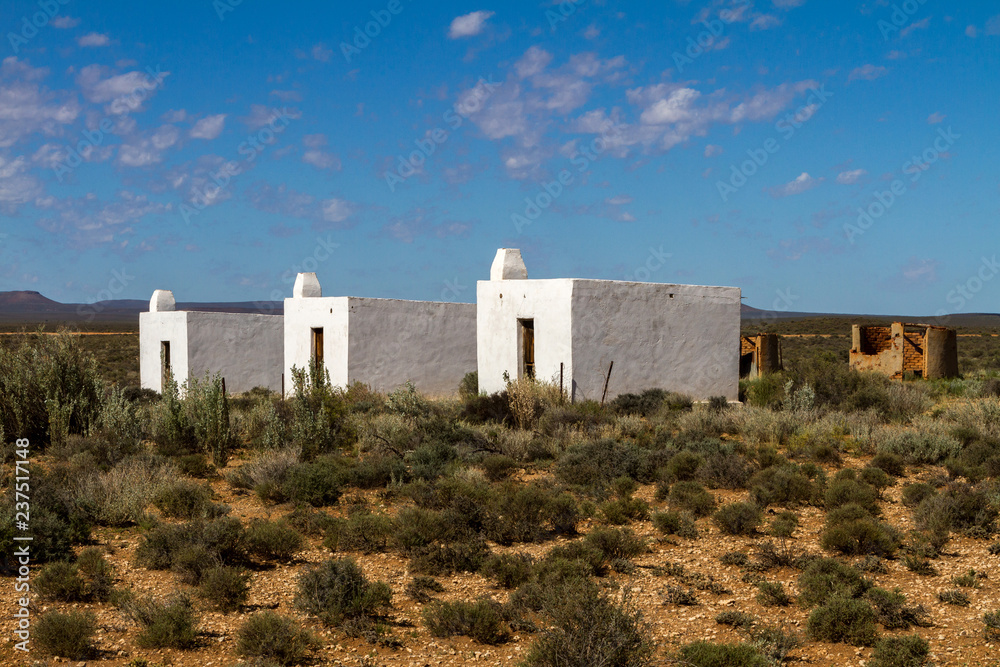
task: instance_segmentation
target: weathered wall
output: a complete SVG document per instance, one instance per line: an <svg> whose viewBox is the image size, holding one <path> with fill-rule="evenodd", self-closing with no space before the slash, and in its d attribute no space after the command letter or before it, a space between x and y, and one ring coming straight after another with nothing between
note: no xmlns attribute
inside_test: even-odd
<svg viewBox="0 0 1000 667"><path fill-rule="evenodd" d="M468 373L476 370L476 304L429 302L351 297L349 301L348 377L351 382L360 381L379 391L390 391L411 380L417 389L430 396L454 396L462 379Z"/></svg>
<svg viewBox="0 0 1000 667"><path fill-rule="evenodd" d="M755 336L742 336L740 340L740 357L739 362L741 378L755 378L761 375L781 371L783 367L781 348L781 336L771 333L762 333Z"/></svg>
<svg viewBox="0 0 1000 667"><path fill-rule="evenodd" d="M306 297L302 298L285 298L284 303L284 367L286 395L293 391L292 366L308 369L311 361L311 329L320 327L324 328L324 361L332 383L336 386L345 386L349 383L348 368L348 297L327 297L315 298Z"/></svg>
<svg viewBox="0 0 1000 667"><path fill-rule="evenodd" d="M739 349L734 344L740 334L740 288L590 280L573 280L573 398L600 400L610 361L614 361L607 394L609 400L618 394L660 388L687 394L699 401L720 395L734 401L738 399Z"/></svg>
<svg viewBox="0 0 1000 667"><path fill-rule="evenodd" d="M282 316L241 313L219 313L188 311L140 313L140 381L142 386L161 392L161 341L171 342L171 364L174 377L180 387L192 377L203 378L206 372L225 376L228 391L234 393L246 391L256 386L264 386L276 391L280 391L283 350Z"/></svg>
<svg viewBox="0 0 1000 667"><path fill-rule="evenodd" d="M142 312L139 316L140 340L140 382L142 387L162 393L161 341L169 341L171 349L171 363L173 374L179 385L183 384L189 376L187 349L188 345L187 312L169 312Z"/></svg>
<svg viewBox="0 0 1000 667"><path fill-rule="evenodd" d="M923 331L907 330L905 328L902 336L903 356L903 373L908 371L923 376L925 363L924 356L924 335Z"/></svg>
<svg viewBox="0 0 1000 667"><path fill-rule="evenodd" d="M927 329L925 337L925 363L924 378L935 379L957 377L959 373L957 346L957 332L953 329L932 327Z"/></svg>
<svg viewBox="0 0 1000 667"><path fill-rule="evenodd" d="M852 346L849 357L850 367L860 371L877 371L895 378L902 378L904 349L903 344L903 326L895 322L891 327L852 325Z"/></svg>
<svg viewBox="0 0 1000 667"><path fill-rule="evenodd" d="M478 374L480 391L491 393L505 389L503 376L506 371L512 381L520 376L521 369L518 319L534 319L536 379L559 381L560 362L564 364L563 371L567 390L573 373L572 340L572 297L573 281L568 279L515 280L479 281L477 285L477 324Z"/></svg>
<svg viewBox="0 0 1000 667"><path fill-rule="evenodd" d="M334 385L343 387L357 380L379 391L390 391L410 380L421 392L433 396L454 395L464 375L476 369L475 304L443 303L348 297L286 298L284 311L286 392L292 392L291 367L307 368L312 354L312 328L322 327L324 331L324 361Z"/></svg>
<svg viewBox="0 0 1000 667"><path fill-rule="evenodd" d="M227 392L239 393L260 386L280 392L283 363L283 316L246 313L224 313L189 311L187 315L188 343L188 376L202 380L206 373L213 375L217 373L226 379Z"/></svg>

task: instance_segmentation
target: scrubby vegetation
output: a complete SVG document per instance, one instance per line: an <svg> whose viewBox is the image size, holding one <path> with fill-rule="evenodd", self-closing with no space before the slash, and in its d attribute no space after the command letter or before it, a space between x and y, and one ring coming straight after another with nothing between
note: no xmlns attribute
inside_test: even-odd
<svg viewBox="0 0 1000 667"><path fill-rule="evenodd" d="M936 613L962 614L986 641L1000 637L998 614L982 611L994 592L984 559L999 554L1000 410L996 377L984 373L946 382L898 381L850 372L844 359L822 354L786 356L786 372L741 384L745 405L701 404L663 389L624 395L605 403L571 402L552 385L519 380L497 395L479 395L474 376L463 382L458 400L430 400L408 385L382 395L360 384L336 389L318 368L296 369L287 399L262 389L231 397L215 376L168 387L162 396L111 384L76 338L33 335L0 347L0 427L4 442L2 570L15 575L12 437L32 437L32 591L51 609L39 617L34 636L45 653L86 661L116 650L110 636L131 646L196 654L220 637L250 665L286 665L330 661L338 643L378 652L472 643L478 651L533 666L611 664L774 665L798 655L815 657L817 642L858 646L871 665L923 665L930 651L921 637L896 633L930 625ZM673 618L724 599L750 600L757 617L740 603L680 625ZM121 609L118 626L86 614L110 605ZM664 620L680 640L671 651L656 637ZM933 588L924 598L906 586L913 572ZM797 618L802 634L774 624L778 618ZM709 628L718 629L718 642L697 641Z"/></svg>

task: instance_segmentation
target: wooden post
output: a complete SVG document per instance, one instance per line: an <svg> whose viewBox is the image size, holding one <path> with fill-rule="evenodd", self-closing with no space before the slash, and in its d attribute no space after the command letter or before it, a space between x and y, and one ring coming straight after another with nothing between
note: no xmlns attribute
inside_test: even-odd
<svg viewBox="0 0 1000 667"><path fill-rule="evenodd" d="M564 403L564 393L563 395L564 387L564 364L562 361L560 364L560 384L559 382L560 390L560 403Z"/></svg>
<svg viewBox="0 0 1000 667"><path fill-rule="evenodd" d="M285 398L285 378L284 373L282 373L281 378L281 397L283 401Z"/></svg>
<svg viewBox="0 0 1000 667"><path fill-rule="evenodd" d="M224 396L226 396L226 381L224 376L221 381L221 387L223 395Z"/></svg>
<svg viewBox="0 0 1000 667"><path fill-rule="evenodd" d="M601 403L602 408L605 402L609 381L611 372L612 372L614 362L613 359L610 363L608 372L605 381L602 396Z"/></svg>

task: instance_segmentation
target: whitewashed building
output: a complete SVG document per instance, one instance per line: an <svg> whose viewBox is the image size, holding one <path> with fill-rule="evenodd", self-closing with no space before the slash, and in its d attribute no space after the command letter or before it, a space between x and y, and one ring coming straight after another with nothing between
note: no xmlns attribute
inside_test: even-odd
<svg viewBox="0 0 1000 667"><path fill-rule="evenodd" d="M227 391L237 393L261 386L281 392L283 363L283 318L279 315L190 311L177 311L173 293L167 290L155 290L151 298L149 312L140 313L140 381L142 387L162 392L164 379L168 368L181 388L190 378L201 379L207 374L219 374L225 379Z"/></svg>
<svg viewBox="0 0 1000 667"><path fill-rule="evenodd" d="M578 279L527 279L527 270L518 249L498 249L488 280L477 283L477 335L479 391L492 392L503 390L505 372L510 379L532 376L540 380L562 382L572 400L601 400L605 393L608 400L620 394L658 388L684 393L699 401L721 395L734 402L738 398L741 289L737 288Z"/></svg>
<svg viewBox="0 0 1000 667"><path fill-rule="evenodd" d="M296 279L292 296L284 301L284 369L287 393L292 392L291 367L308 368L312 360L321 361L328 371L333 385L342 387L357 381L370 385L374 390L388 392L409 381L422 393L432 396L454 395L464 375L476 370L476 304L430 302L352 297L324 297L315 273L299 273Z"/></svg>

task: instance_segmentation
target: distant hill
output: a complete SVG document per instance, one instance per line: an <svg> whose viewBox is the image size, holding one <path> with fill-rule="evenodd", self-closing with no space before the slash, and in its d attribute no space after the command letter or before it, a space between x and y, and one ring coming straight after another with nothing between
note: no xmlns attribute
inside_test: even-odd
<svg viewBox="0 0 1000 667"><path fill-rule="evenodd" d="M50 299L36 291L0 291L0 325L44 324L50 327L62 325L106 324L138 326L138 313L148 311L148 301L128 299L103 301L90 304L64 304ZM852 322L875 323L895 321L936 323L936 318L929 317L817 313L763 310L741 303L741 316L745 328L758 326L764 330L769 321L790 333L801 328L804 332L813 323L820 321L842 327ZM248 313L283 314L283 301L264 301L260 302L177 302L177 310ZM947 325L962 328L1000 328L1000 314L957 314L948 319Z"/></svg>
<svg viewBox="0 0 1000 667"><path fill-rule="evenodd" d="M96 302L91 304L65 304L50 299L35 291L0 291L0 324L14 325L19 324L43 324L50 325L90 323L129 324L138 325L138 313L148 311L149 302L145 300L112 300ZM265 301L260 303L250 302L178 302L178 310L283 314L283 301Z"/></svg>

